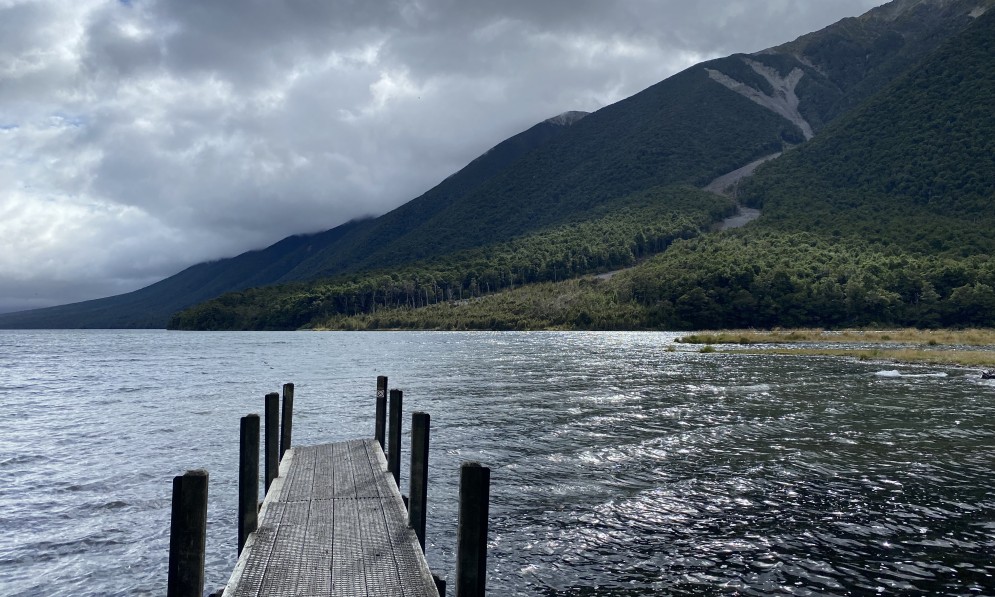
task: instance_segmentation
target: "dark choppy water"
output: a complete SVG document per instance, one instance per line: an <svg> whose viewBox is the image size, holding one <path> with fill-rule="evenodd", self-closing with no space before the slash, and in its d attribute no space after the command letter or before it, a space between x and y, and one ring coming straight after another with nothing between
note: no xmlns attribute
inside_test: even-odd
<svg viewBox="0 0 995 597"><path fill-rule="evenodd" d="M405 393L405 410L427 410L433 418L428 559L432 567L452 579L458 465L462 460L479 460L493 468L488 588L493 595L838 594L995 595L995 386L971 372L950 368L899 367L820 358L739 356L667 350L674 335L645 333L210 333L47 331L0 333L0 595L164 595L171 479L187 469L205 467L211 472L207 574L209 589L223 585L234 563L238 418L261 410L262 396L290 380L297 384L294 443L316 443L372 434L374 376L386 373Z"/></svg>

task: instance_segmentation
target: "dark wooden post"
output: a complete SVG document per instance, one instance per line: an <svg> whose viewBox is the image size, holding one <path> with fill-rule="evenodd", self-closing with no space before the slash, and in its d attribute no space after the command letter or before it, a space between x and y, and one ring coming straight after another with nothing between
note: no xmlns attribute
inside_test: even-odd
<svg viewBox="0 0 995 597"><path fill-rule="evenodd" d="M490 469L474 462L467 462L461 466L457 545L456 597L485 597L487 536L489 499L489 485Z"/></svg>
<svg viewBox="0 0 995 597"><path fill-rule="evenodd" d="M377 376L377 383L376 404L375 419L375 438L378 442L382 450L386 453L385 446L386 419L387 411L387 390L388 378L385 376Z"/></svg>
<svg viewBox="0 0 995 597"><path fill-rule="evenodd" d="M388 447L387 459L388 463L388 469L393 475L395 482L399 487L400 483L401 441L401 420L403 392L395 389L389 391L389 424Z"/></svg>
<svg viewBox="0 0 995 597"><path fill-rule="evenodd" d="M168 569L167 597L199 597L203 596L207 517L208 473L204 470L194 470L173 478L170 533L170 545Z"/></svg>
<svg viewBox="0 0 995 597"><path fill-rule="evenodd" d="M238 520L238 536L237 551L240 556L248 536L257 529L259 468L260 430L260 419L258 414L251 414L241 418L240 427L239 485Z"/></svg>
<svg viewBox="0 0 995 597"><path fill-rule="evenodd" d="M439 576L433 573L433 580L434 582L440 597L445 597L446 593L446 581Z"/></svg>
<svg viewBox="0 0 995 597"><path fill-rule="evenodd" d="M274 392L265 395L265 491L268 491L273 480L278 476L279 460L279 394Z"/></svg>
<svg viewBox="0 0 995 597"><path fill-rule="evenodd" d="M415 531L424 553L425 547L425 535L427 512L427 492L429 449L430 429L430 415L423 412L414 412L412 416L411 445L411 460L409 476L409 493L410 499L408 507L409 524Z"/></svg>
<svg viewBox="0 0 995 597"><path fill-rule="evenodd" d="M281 461L285 452L291 447L292 435L292 425L294 392L294 383L288 383L283 385L283 398L281 428L281 437L279 458Z"/></svg>

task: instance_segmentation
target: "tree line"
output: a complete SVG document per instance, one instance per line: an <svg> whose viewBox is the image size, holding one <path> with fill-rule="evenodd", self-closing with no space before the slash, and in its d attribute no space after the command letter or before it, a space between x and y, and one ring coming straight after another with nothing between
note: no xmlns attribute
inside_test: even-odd
<svg viewBox="0 0 995 597"><path fill-rule="evenodd" d="M169 323L169 329L298 329L335 315L355 316L393 309L415 309L441 303L457 303L526 285L567 280L583 274L629 267L644 257L661 252L676 240L693 237L713 222L736 211L732 200L686 187L664 187L636 193L588 217L497 244L464 251L390 270L373 271L314 282L256 288L226 294L176 314Z"/></svg>

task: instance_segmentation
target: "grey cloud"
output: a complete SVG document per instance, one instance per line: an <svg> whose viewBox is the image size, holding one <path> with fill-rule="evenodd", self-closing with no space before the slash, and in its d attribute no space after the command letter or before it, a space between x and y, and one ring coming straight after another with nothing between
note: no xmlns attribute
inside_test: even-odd
<svg viewBox="0 0 995 597"><path fill-rule="evenodd" d="M321 230L359 216L382 213L423 192L499 141L563 110L594 110L634 93L697 61L734 52L760 50L882 3L878 0L704 0L692 3L681 0L509 0L501 2L467 2L460 0L392 0L174 1L41 0L0 7L0 85L0 213L10 214L0 221L0 311L14 304L40 306L131 290L191 264L265 246L289 234ZM42 235L22 234L27 229L48 231Z"/></svg>
<svg viewBox="0 0 995 597"><path fill-rule="evenodd" d="M88 76L126 77L139 76L145 71L155 69L161 65L164 52L162 41L155 32L155 24L147 20L124 14L119 10L110 9L99 12L92 19L87 29L81 59L81 67Z"/></svg>
<svg viewBox="0 0 995 597"><path fill-rule="evenodd" d="M0 14L4 18L0 20L0 53L7 55L23 52L24 49L33 50L39 48L47 41L45 27L49 14L47 9L42 3L21 3L8 6L0 7Z"/></svg>

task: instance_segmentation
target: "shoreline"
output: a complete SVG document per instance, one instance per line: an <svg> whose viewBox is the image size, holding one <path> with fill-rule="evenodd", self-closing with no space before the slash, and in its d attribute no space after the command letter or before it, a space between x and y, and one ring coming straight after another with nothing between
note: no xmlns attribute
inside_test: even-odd
<svg viewBox="0 0 995 597"><path fill-rule="evenodd" d="M863 361L874 360L911 364L946 365L970 368L995 368L995 329L936 330L905 329L886 330L828 330L806 329L761 331L757 330L730 330L690 334L677 338L675 342L686 344L700 344L704 350L734 354L761 354L848 357ZM733 345L739 348L716 349L713 345Z"/></svg>

